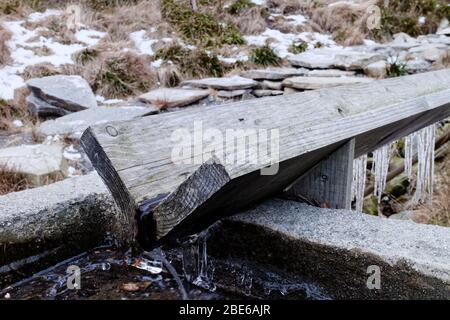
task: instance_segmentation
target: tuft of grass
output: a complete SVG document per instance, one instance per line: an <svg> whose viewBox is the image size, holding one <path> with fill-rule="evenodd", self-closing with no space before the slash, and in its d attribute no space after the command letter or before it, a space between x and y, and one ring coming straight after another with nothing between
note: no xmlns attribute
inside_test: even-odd
<svg viewBox="0 0 450 320"><path fill-rule="evenodd" d="M259 47L258 47L251 49L250 54L250 60L256 64L258 65L265 66L278 66L281 64L281 60L270 46L266 44L266 45Z"/></svg>
<svg viewBox="0 0 450 320"><path fill-rule="evenodd" d="M365 1L357 4L349 3L340 3L330 7L321 5L320 3L314 3L306 9L310 16L310 20L313 30L323 33L328 33L332 34L335 41L343 45L355 45L362 44L363 40L367 37L368 32L367 27L367 19L369 16L367 9L370 5L372 1Z"/></svg>
<svg viewBox="0 0 450 320"><path fill-rule="evenodd" d="M26 80L28 80L34 78L39 78L43 77L56 75L60 74L60 73L56 67L49 63L41 63L39 64L27 66L22 74L22 77Z"/></svg>
<svg viewBox="0 0 450 320"><path fill-rule="evenodd" d="M27 23L26 27L32 29L42 27L43 29L39 31L39 35L49 38L51 38L55 41L64 44L70 44L77 43L77 39L76 41L73 30L69 30L66 20L66 17L63 15L54 15L48 17L43 20L36 23Z"/></svg>
<svg viewBox="0 0 450 320"><path fill-rule="evenodd" d="M92 9L98 11L106 10L110 10L112 8L126 5L131 6L136 4L141 1L139 0L84 0L83 3L90 7Z"/></svg>
<svg viewBox="0 0 450 320"><path fill-rule="evenodd" d="M258 34L264 31L267 27L267 23L266 21L267 15L266 11L262 8L255 6L245 10L239 14L235 15L231 15L229 18L233 23L238 28L241 33L246 34Z"/></svg>
<svg viewBox="0 0 450 320"><path fill-rule="evenodd" d="M234 3L227 8L227 12L230 14L234 15L239 14L246 10L255 6L255 4L249 0L235 0Z"/></svg>
<svg viewBox="0 0 450 320"><path fill-rule="evenodd" d="M213 13L200 11L193 12L187 2L181 2L174 0L161 0L161 10L163 18L167 20L180 34L184 40L196 45L206 47L217 47L223 45L243 45L245 42L237 27L232 22L222 22Z"/></svg>
<svg viewBox="0 0 450 320"><path fill-rule="evenodd" d="M434 69L441 69L450 68L450 49L448 50L445 51L445 52L435 64L434 67Z"/></svg>
<svg viewBox="0 0 450 320"><path fill-rule="evenodd" d="M308 43L304 41L300 40L302 41L293 41L289 48L289 52L293 53L294 54L299 54L305 52L308 48Z"/></svg>
<svg viewBox="0 0 450 320"><path fill-rule="evenodd" d="M407 75L408 73L406 69L406 64L398 61L395 61L389 64L387 69L388 77L392 78L394 77L398 77Z"/></svg>
<svg viewBox="0 0 450 320"><path fill-rule="evenodd" d="M11 37L11 33L7 30L3 28L2 27L0 23L0 67L7 64L11 61L11 58L10 51L6 43Z"/></svg>
<svg viewBox="0 0 450 320"><path fill-rule="evenodd" d="M421 0L399 1L389 1L387 6L380 0L379 2L382 17L380 30L375 31L374 36L379 39L389 38L396 33L403 32L415 37L425 34L434 33L437 29L443 18L450 19L450 8L448 5L448 0ZM419 18L424 16L425 20L424 24L419 23Z"/></svg>
<svg viewBox="0 0 450 320"><path fill-rule="evenodd" d="M7 101L0 99L0 132L15 133L22 130L14 127L12 123L16 119L21 119L24 123L24 128L32 126L37 119L33 117L29 114L25 100L29 93L29 89L26 88L16 89L14 100L10 101Z"/></svg>
<svg viewBox="0 0 450 320"><path fill-rule="evenodd" d="M162 87L175 87L179 85L183 80L184 78L182 74L179 70L178 67L170 64L163 66L158 69L158 81Z"/></svg>
<svg viewBox="0 0 450 320"><path fill-rule="evenodd" d="M156 81L156 74L143 57L130 52L125 52L106 56L93 61L85 66L85 71L88 75L87 79L89 80L94 91L99 94L108 98L124 98L133 95L137 95L147 91L155 85Z"/></svg>
<svg viewBox="0 0 450 320"><path fill-rule="evenodd" d="M171 45L171 46L158 50L155 56L156 59L162 59L166 62L172 62L178 67L184 78L198 78L207 76L222 77L225 71L222 63L221 63L216 54L207 52L201 49L190 50L179 45Z"/></svg>
<svg viewBox="0 0 450 320"><path fill-rule="evenodd" d="M2 0L0 3L0 13L7 15L16 14L20 12L20 7L21 9L22 4L20 0Z"/></svg>
<svg viewBox="0 0 450 320"><path fill-rule="evenodd" d="M29 183L26 176L23 174L19 173L15 170L2 165L0 168L0 195L4 195L9 193L21 191L29 188Z"/></svg>
<svg viewBox="0 0 450 320"><path fill-rule="evenodd" d="M93 61L99 57L100 53L98 49L94 48L87 48L79 52L74 55L75 62L81 65L85 65L88 63Z"/></svg>
<svg viewBox="0 0 450 320"><path fill-rule="evenodd" d="M141 30L147 30L155 26L158 30L163 29L169 29L166 22L163 21L161 15L160 1L148 0L144 1L133 1L127 4L125 0L114 6L108 8L109 10L100 11L87 8L83 14L82 22L96 29L107 33L106 41L113 42L128 41L130 33ZM172 30L167 30L167 33Z"/></svg>

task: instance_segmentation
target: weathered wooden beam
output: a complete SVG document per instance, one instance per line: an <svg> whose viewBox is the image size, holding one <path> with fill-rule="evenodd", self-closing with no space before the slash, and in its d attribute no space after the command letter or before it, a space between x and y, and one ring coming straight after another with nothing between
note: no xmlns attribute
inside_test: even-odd
<svg viewBox="0 0 450 320"><path fill-rule="evenodd" d="M352 139L321 161L314 167L305 174L288 189L287 194L293 196L302 198L309 203L313 203L317 206L324 208L341 209L351 209L351 192L353 173L353 163L355 151L355 139Z"/></svg>
<svg viewBox="0 0 450 320"><path fill-rule="evenodd" d="M184 233L198 231L205 225L221 216L241 210L279 193L319 162L350 139L355 139L355 157L365 154L383 145L450 116L450 69L423 74L383 80L370 83L306 92L278 97L238 102L219 107L191 108L130 121L113 123L91 127L83 135L81 142L92 163L109 188L122 211L124 223L131 226L130 230L136 233L138 223L142 238L159 241ZM256 164L249 161L217 161L212 169L222 172L222 179L230 179L220 188L213 184L211 193L191 203L197 187L196 181L191 182L193 187L183 189L187 179L198 171L204 170L202 164L211 158L211 151L223 148L225 140L206 138L202 135L206 129L212 129L222 137L226 137L227 130L276 130L279 136L278 155L279 171L274 175L261 175L260 170L271 164L273 159L261 159ZM180 139L185 139L190 151L180 157L182 161L174 162L172 152L180 147ZM246 154L250 157L258 154L259 150L267 141L252 141L247 144ZM181 219L174 219L169 212L173 206L182 208L183 215ZM234 146L225 152L226 156L239 154L238 147ZM205 148L198 144L204 142Z"/></svg>

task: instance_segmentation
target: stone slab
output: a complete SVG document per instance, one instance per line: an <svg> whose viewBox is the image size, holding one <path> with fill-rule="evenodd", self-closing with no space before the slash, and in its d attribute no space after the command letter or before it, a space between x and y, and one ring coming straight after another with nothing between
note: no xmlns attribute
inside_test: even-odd
<svg viewBox="0 0 450 320"><path fill-rule="evenodd" d="M360 77L295 77L283 80L283 86L303 90L313 90L327 88L335 87L343 85L348 85L362 83L367 83L373 81L373 79Z"/></svg>
<svg viewBox="0 0 450 320"><path fill-rule="evenodd" d="M132 106L120 107L99 107L74 113L52 120L48 120L44 122L39 126L38 131L39 134L47 136L60 135L69 135L75 138L79 138L84 131L90 126L115 121L127 120L159 112L156 108L150 107L138 106L134 107Z"/></svg>
<svg viewBox="0 0 450 320"><path fill-rule="evenodd" d="M95 96L86 80L79 76L56 75L47 77L30 79L26 83L27 85L37 97L56 107L59 107L71 111L77 111L97 107L97 102Z"/></svg>
<svg viewBox="0 0 450 320"><path fill-rule="evenodd" d="M234 77L212 78L208 78L197 80L186 80L181 83L182 86L188 86L196 88L200 88L205 89L210 88L218 90L240 90L253 88L257 86L259 83L253 80L238 76L232 76Z"/></svg>
<svg viewBox="0 0 450 320"><path fill-rule="evenodd" d="M0 257L0 288L11 269L18 270L38 264L44 269L45 264L40 264L36 259L46 260L56 253L56 260L51 263L59 262L63 258L62 254L70 256L100 244L113 229L113 224L118 210L100 178L95 172L85 176L68 179L46 186L0 196L0 246L2 250Z"/></svg>
<svg viewBox="0 0 450 320"><path fill-rule="evenodd" d="M210 91L206 90L194 90L174 88L162 88L153 90L140 96L139 100L150 103L160 109L166 108L179 107L183 107L189 105L198 101L208 96Z"/></svg>
<svg viewBox="0 0 450 320"><path fill-rule="evenodd" d="M309 70L302 68L269 68L265 69L261 69L245 71L240 75L243 77L255 80L273 80L271 81L283 80L289 77L300 76L308 74Z"/></svg>
<svg viewBox="0 0 450 320"><path fill-rule="evenodd" d="M306 281L312 281L325 288L328 295L335 299L450 299L450 228L417 224L413 222L387 219L344 210L323 209L285 200L270 200L255 208L224 221L219 225L208 242L208 251L213 257L239 260L243 264L249 263L262 264L276 268ZM368 286L373 268L380 271L380 290Z"/></svg>
<svg viewBox="0 0 450 320"><path fill-rule="evenodd" d="M67 175L67 162L63 154L63 146L59 144L47 145L39 144L37 145L24 145L2 149L0 149L0 165L19 173L21 173L27 176L28 182L35 186L38 186L44 183L47 178L57 174Z"/></svg>

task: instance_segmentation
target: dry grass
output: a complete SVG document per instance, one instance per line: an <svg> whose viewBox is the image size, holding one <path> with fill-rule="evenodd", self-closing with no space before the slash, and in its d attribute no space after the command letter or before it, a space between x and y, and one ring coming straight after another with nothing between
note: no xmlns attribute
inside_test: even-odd
<svg viewBox="0 0 450 320"><path fill-rule="evenodd" d="M33 127L37 120L35 117L31 116L27 109L26 98L30 93L29 89L25 88L15 90L15 95L14 100L6 102L6 101L0 99L0 132L3 131L9 133L17 133L23 129ZM15 128L12 123L16 119L20 119L24 124L24 128Z"/></svg>
<svg viewBox="0 0 450 320"><path fill-rule="evenodd" d="M25 24L25 28L32 29L40 28L46 28L38 32L39 35L49 38L53 38L54 41L64 44L70 44L77 43L74 34L74 30L70 30L68 26L67 21L68 16L65 14L61 15L56 15L50 16L38 22L32 23L28 22Z"/></svg>
<svg viewBox="0 0 450 320"><path fill-rule="evenodd" d="M433 69L438 70L448 68L450 68L450 49L449 49L445 51L445 52L438 61L435 62L433 66Z"/></svg>
<svg viewBox="0 0 450 320"><path fill-rule="evenodd" d="M13 169L5 166L0 166L0 195L4 195L10 193L24 190L29 188L29 183L25 175L17 172Z"/></svg>
<svg viewBox="0 0 450 320"><path fill-rule="evenodd" d="M431 224L443 226L450 227L450 196L449 198L450 190L450 160L447 156L447 158L440 166L436 171L438 181L436 186L434 195L433 200L433 206L422 206L419 211L416 221L422 223Z"/></svg>
<svg viewBox="0 0 450 320"><path fill-rule="evenodd" d="M367 20L370 14L367 12L367 8L377 1L367 1L360 4L346 4L344 3L332 6L320 7L313 7L309 8L311 19L311 25L314 31L325 33L331 33L335 41L344 45L357 45L362 43L364 39L368 37L369 31L367 28Z"/></svg>
<svg viewBox="0 0 450 320"><path fill-rule="evenodd" d="M82 58L79 56L76 60L79 62L75 65L64 65L61 71L62 74L76 74L81 76L87 80L94 92L107 98L125 98L138 95L151 89L157 83L157 75L154 69L150 65L150 58L136 54L132 52L114 51L105 51L93 47L92 52Z"/></svg>
<svg viewBox="0 0 450 320"><path fill-rule="evenodd" d="M182 74L179 70L177 66L169 64L165 65L158 69L157 73L158 75L158 81L162 87L175 87L179 85L184 79L183 75Z"/></svg>
<svg viewBox="0 0 450 320"><path fill-rule="evenodd" d="M8 47L6 43L11 37L11 33L7 30L2 27L1 24L1 19L0 22L0 67L9 63L11 60L10 52Z"/></svg>
<svg viewBox="0 0 450 320"><path fill-rule="evenodd" d="M252 34L258 34L262 32L267 28L267 24L266 20L264 16L264 12L261 8L257 7L253 7L244 10L237 15L228 15L228 20L235 24L240 31L242 33L247 35Z"/></svg>
<svg viewBox="0 0 450 320"><path fill-rule="evenodd" d="M126 41L129 40L129 34L135 31L144 30L148 30L153 27L163 31L167 30L168 26L169 25L162 20L159 0L147 1L149 0L136 2L126 3L116 6L109 10L98 12L100 11L93 11L86 8L83 14L83 20L82 22L97 29L108 33L107 41L112 42Z"/></svg>
<svg viewBox="0 0 450 320"><path fill-rule="evenodd" d="M28 80L34 78L39 78L43 77L56 75L60 74L60 72L56 67L49 63L39 63L41 64L31 65L26 67L24 71L21 75L25 80Z"/></svg>

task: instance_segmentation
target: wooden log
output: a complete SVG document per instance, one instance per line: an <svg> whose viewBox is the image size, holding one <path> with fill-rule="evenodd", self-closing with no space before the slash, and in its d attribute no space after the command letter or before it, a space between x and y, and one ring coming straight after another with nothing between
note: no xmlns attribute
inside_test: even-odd
<svg viewBox="0 0 450 320"><path fill-rule="evenodd" d="M324 208L343 209L351 210L351 192L353 173L353 164L355 149L355 139L351 139L341 147L332 153L304 175L288 189L287 195L302 198L308 202L313 203L317 206Z"/></svg>
<svg viewBox="0 0 450 320"><path fill-rule="evenodd" d="M241 210L279 193L319 162L351 139L355 138L355 157L368 153L383 145L450 116L450 69L428 73L378 81L370 83L307 92L277 97L239 102L220 107L192 108L129 121L94 126L85 131L80 140L92 163L109 188L122 211L124 223L136 234L139 226L141 237L149 240L144 245L200 230L209 223L224 215ZM228 130L275 130L279 135L278 157L279 169L276 175L261 175L260 170L273 163L273 159L266 159L253 163L249 161L219 162L214 165L224 167L220 171L224 175L218 181L230 180L218 189L213 183L212 192L192 205L190 193L197 193L190 188L181 188L187 179L197 172L205 169L201 165L211 158L211 150L223 149L224 141L220 139L207 141L207 148L202 148L203 131L213 129L225 138ZM172 153L180 144L180 138L186 138L190 152L181 157L182 163L174 162ZM255 156L266 141L248 141L246 156ZM164 208L178 207L183 214L183 219L174 219ZM226 156L239 154L238 147L234 146L225 152Z"/></svg>

